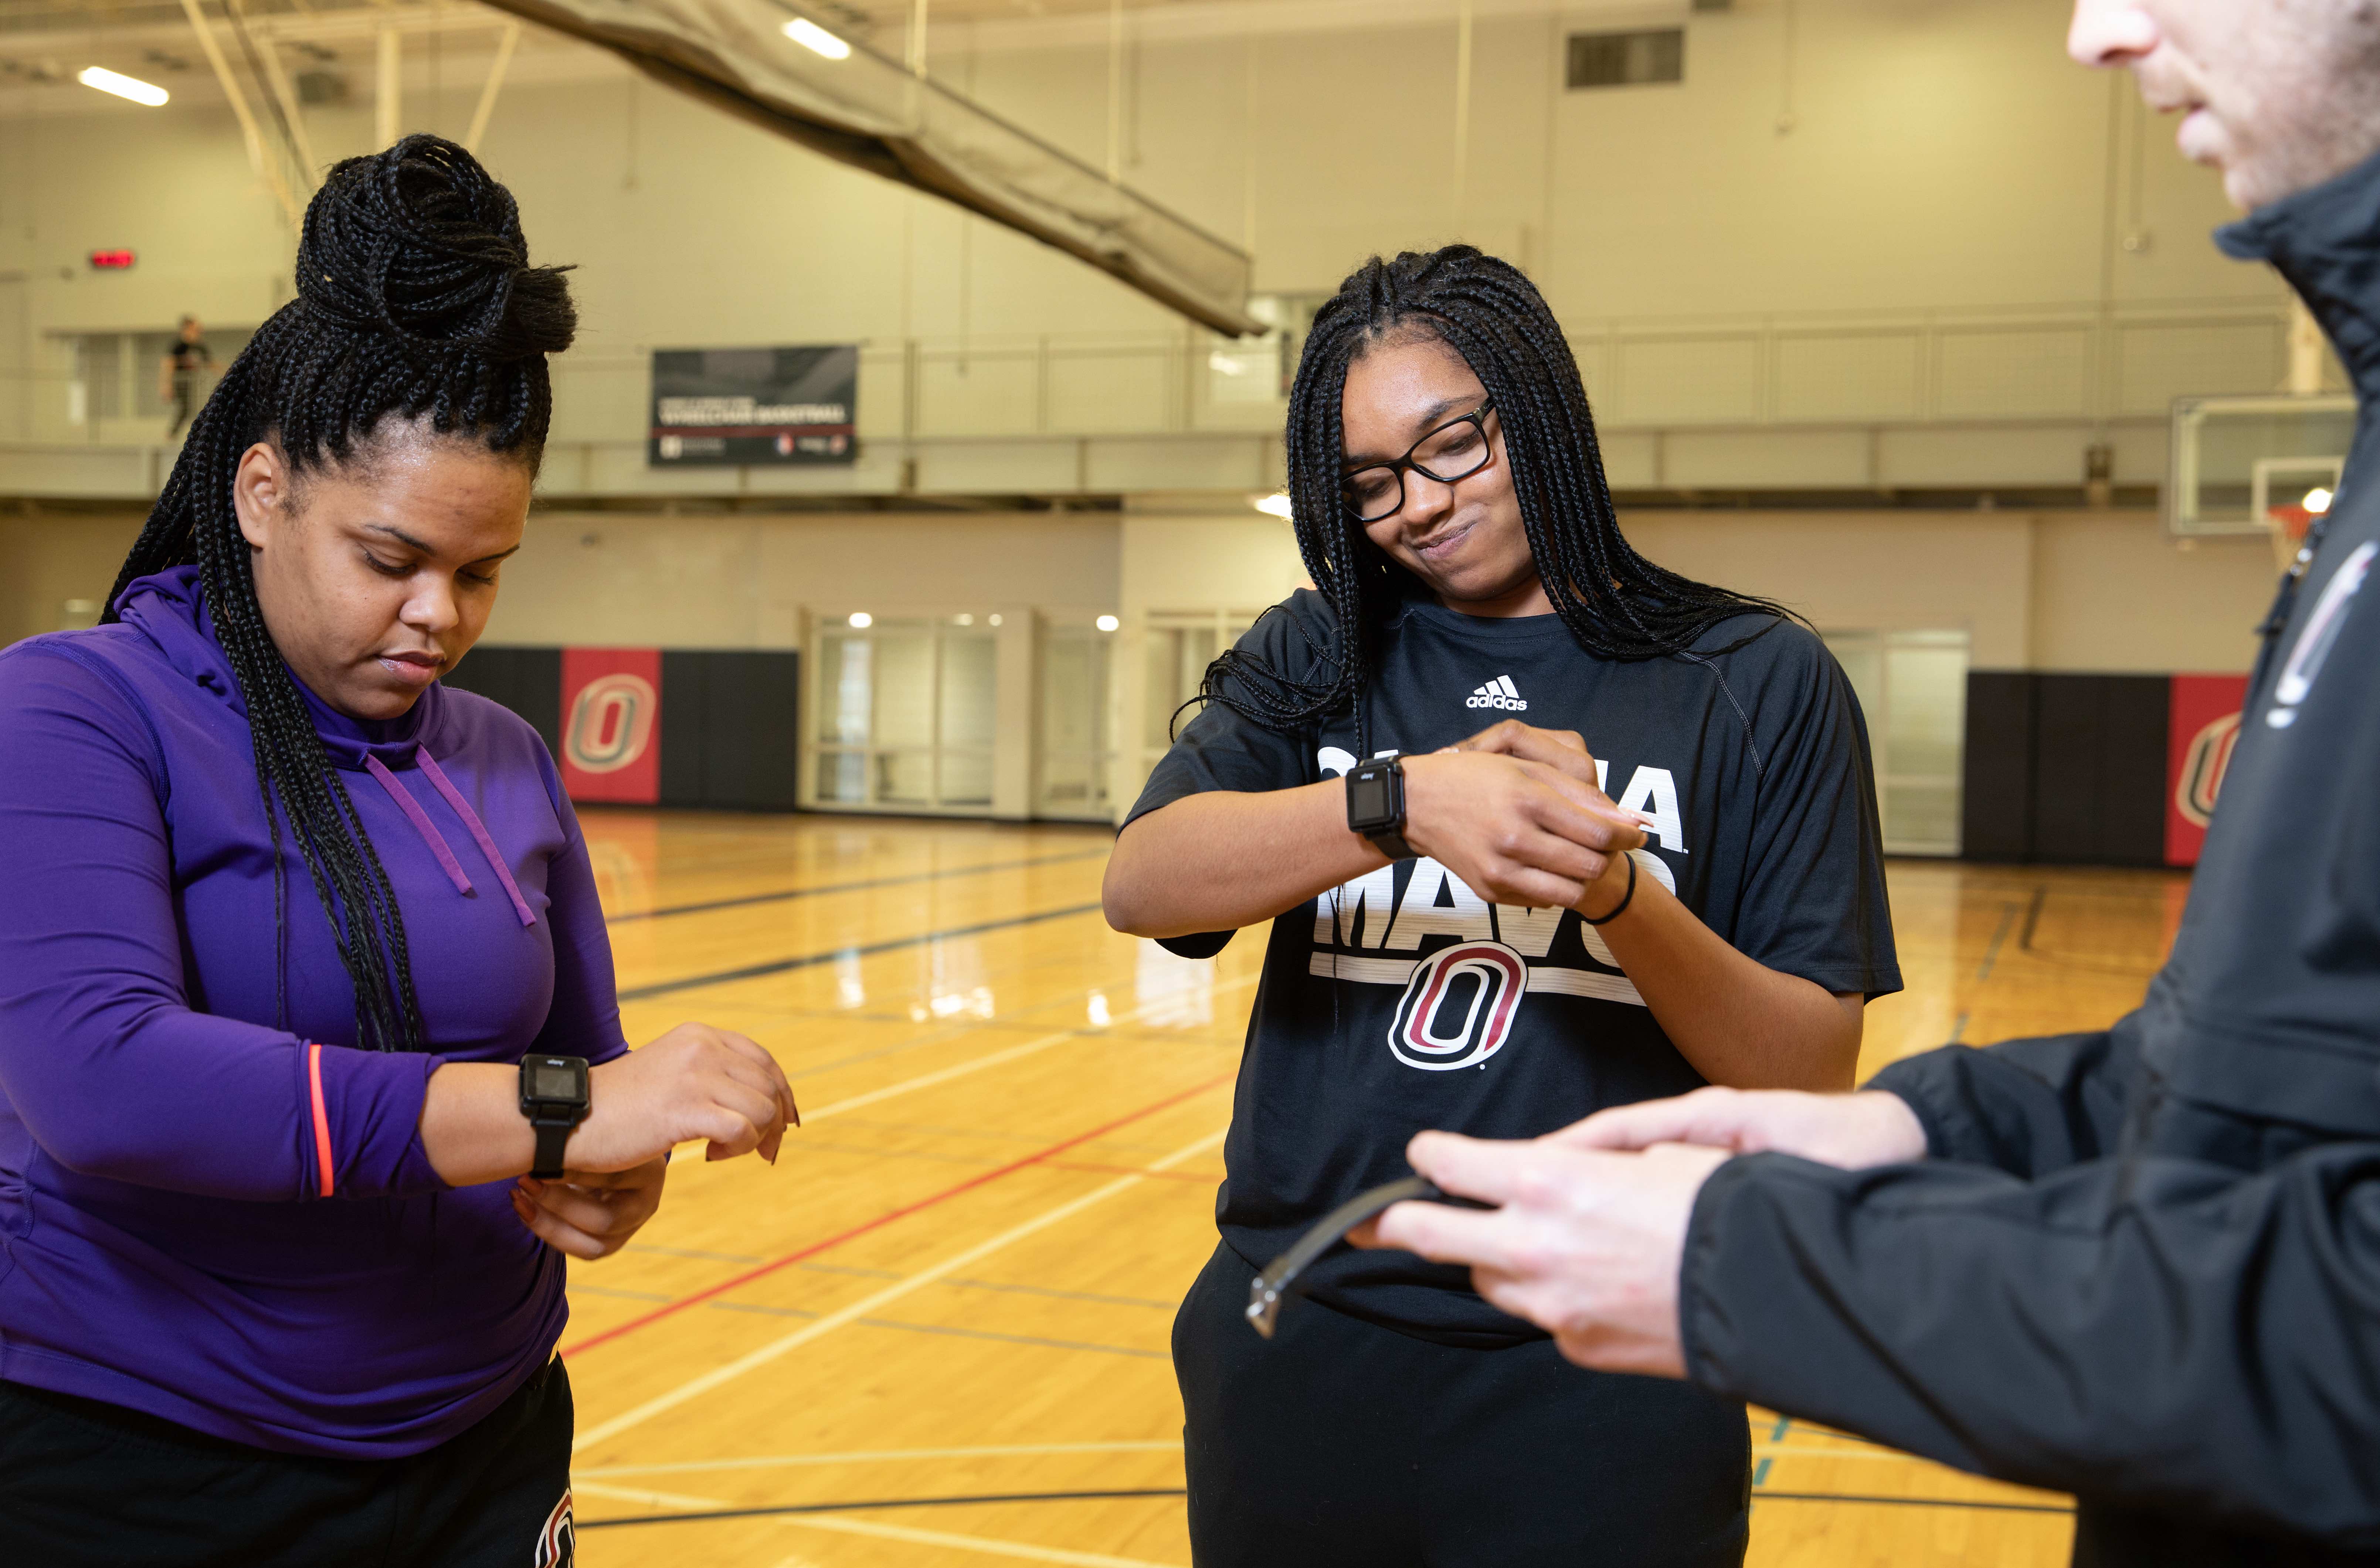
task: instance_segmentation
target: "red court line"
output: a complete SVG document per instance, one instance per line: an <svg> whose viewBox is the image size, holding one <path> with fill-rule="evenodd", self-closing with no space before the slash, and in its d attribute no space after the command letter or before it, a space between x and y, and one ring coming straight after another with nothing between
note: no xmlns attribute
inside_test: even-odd
<svg viewBox="0 0 2380 1568"><path fill-rule="evenodd" d="M855 1227L769 1261L698 1293L664 1305L562 1349L557 1354L573 1356L710 1300L905 1218L1024 1169L1050 1161L1052 1157L1233 1081L1237 1072L1219 1076L1106 1124L1061 1141L1014 1161L979 1174L915 1202L892 1209Z"/></svg>

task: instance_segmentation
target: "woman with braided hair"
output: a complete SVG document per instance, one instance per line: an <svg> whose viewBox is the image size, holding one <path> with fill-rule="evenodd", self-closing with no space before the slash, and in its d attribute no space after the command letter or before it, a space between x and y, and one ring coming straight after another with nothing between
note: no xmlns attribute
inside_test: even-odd
<svg viewBox="0 0 2380 1568"><path fill-rule="evenodd" d="M1691 1386L1586 1372L1562 1360L1545 1333L1488 1306L1463 1273L1398 1253L1342 1249L1316 1262L1268 1340L1245 1320L1252 1276L1324 1215L1365 1189L1405 1174L1404 1144L1427 1126L1509 1139L1553 1132L1598 1108L1720 1085L1847 1088L1867 998L1898 990L1865 730L1849 685L1816 637L1773 604L1686 579L1637 555L1619 530L1578 370L1537 290L1511 265L1463 246L1366 263L1317 314L1292 395L1286 445L1297 541L1314 584L1274 610L1209 669L1202 698L1121 832L1104 890L1111 922L1187 953L1212 953L1239 927L1272 921L1228 1144L1218 1248L1176 1319L1194 1551L1200 1567L1735 1564L1745 1549L1748 1448L1742 1408Z"/></svg>
<svg viewBox="0 0 2380 1568"><path fill-rule="evenodd" d="M546 358L570 345L576 318L561 270L530 265L513 199L460 147L423 135L334 167L306 214L293 301L264 324L208 398L96 628L25 640L0 654L0 1562L32 1564L552 1564L569 1561L570 1389L553 1350L565 1319L563 1256L604 1257L655 1211L670 1149L700 1138L712 1158L775 1150L795 1109L783 1074L750 1039L693 1024L627 1051L587 849L550 757L525 722L440 682L485 626L502 563L519 544L552 406Z"/></svg>

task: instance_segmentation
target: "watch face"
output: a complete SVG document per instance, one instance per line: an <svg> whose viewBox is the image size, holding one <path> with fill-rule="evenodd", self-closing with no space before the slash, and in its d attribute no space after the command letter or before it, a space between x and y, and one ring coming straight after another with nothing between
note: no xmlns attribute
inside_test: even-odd
<svg viewBox="0 0 2380 1568"><path fill-rule="evenodd" d="M532 1100L553 1101L573 1101L579 1098L582 1091L580 1076L575 1067L540 1064L532 1068Z"/></svg>
<svg viewBox="0 0 2380 1568"><path fill-rule="evenodd" d="M1348 787L1349 821L1360 825L1389 822L1393 817L1389 781L1385 770L1376 772L1366 770L1351 773Z"/></svg>

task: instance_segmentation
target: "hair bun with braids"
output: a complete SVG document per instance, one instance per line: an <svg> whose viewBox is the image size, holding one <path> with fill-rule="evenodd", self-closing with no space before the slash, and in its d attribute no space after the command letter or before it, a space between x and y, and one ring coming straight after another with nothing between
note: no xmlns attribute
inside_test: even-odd
<svg viewBox="0 0 2380 1568"><path fill-rule="evenodd" d="M259 442L277 444L294 474L350 458L383 436L382 421L418 422L442 436L473 442L536 470L550 426L552 396L546 357L571 345L577 322L563 268L531 266L515 199L461 146L418 134L376 155L340 162L310 204L297 256L298 298L275 312L229 366L192 424L172 472L109 597L108 620L134 579L195 561L217 639L225 649L249 715L259 781L279 868L285 833L294 843L356 991L358 1044L420 1051L428 1045L396 898L287 667L266 628L232 498L242 454Z"/></svg>
<svg viewBox="0 0 2380 1568"><path fill-rule="evenodd" d="M337 164L309 207L297 259L296 284L307 310L326 324L356 333L384 334L422 351L471 351L501 362L565 351L577 324L562 268L529 266L516 205L511 195L460 145L419 133L377 154Z"/></svg>

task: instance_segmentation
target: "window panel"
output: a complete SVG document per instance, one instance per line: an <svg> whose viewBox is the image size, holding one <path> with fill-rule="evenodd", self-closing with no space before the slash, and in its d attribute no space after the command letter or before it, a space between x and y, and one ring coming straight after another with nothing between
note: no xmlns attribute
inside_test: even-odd
<svg viewBox="0 0 2380 1568"><path fill-rule="evenodd" d="M929 629L880 628L873 635L875 668L874 740L879 746L930 748L934 743L934 640Z"/></svg>

